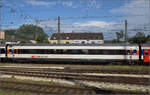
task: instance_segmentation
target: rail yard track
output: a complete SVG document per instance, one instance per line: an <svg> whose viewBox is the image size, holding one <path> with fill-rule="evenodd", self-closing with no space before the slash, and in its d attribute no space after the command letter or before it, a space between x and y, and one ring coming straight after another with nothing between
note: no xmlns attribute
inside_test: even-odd
<svg viewBox="0 0 150 95"><path fill-rule="evenodd" d="M105 73L112 74L134 74L139 75L140 74L145 75L149 75L150 73L150 71L148 70L134 70L136 69L132 70L124 69L125 70L121 69L123 70L119 69L81 69L67 68L56 69L55 67L54 69L48 68L27 68L23 67L25 68L11 67L0 67L0 71L13 71L13 70L17 71L18 69L18 71L22 70L26 71L24 70L29 71L37 71L41 72L39 71L50 72L67 72L82 73L102 73L107 74Z"/></svg>
<svg viewBox="0 0 150 95"><path fill-rule="evenodd" d="M149 74L149 70L138 70L132 69L134 70L124 69L109 69L103 68L99 69L95 69L87 68L89 69L83 68L68 68L64 67L58 68L51 68L43 67L45 68L39 67L40 68L34 67L16 67L18 66L7 67L3 66L5 67L0 67L0 74L8 76L7 75L11 78L12 77L16 77L16 79L26 79L41 80L41 78L44 82L46 80L50 80L63 81L61 82L66 81L72 82L78 85L80 85L78 89L78 87L74 87L56 86L31 83L18 82L14 81L4 80L0 80L1 84L0 89L11 91L31 92L32 93L52 94L90 94L88 93L95 94L102 94L100 93L107 94L117 94L119 93L128 94L130 93L137 94L136 90L130 90L128 93L128 90L123 90L131 86L133 87L136 86L141 86L137 88L134 89L138 89L143 88L144 92L137 92L139 93L143 93L147 94L149 90L144 90L145 89L149 89L147 88L150 84L149 80L150 80ZM111 85L125 85L122 90L121 90L117 91L118 90L113 91L110 89L104 89L100 87L89 85L95 83L102 86L107 85L107 83ZM89 84L83 85L81 84L86 84L84 83L91 83ZM104 84L104 85L101 84L105 83ZM141 87L146 87L144 88Z"/></svg>
<svg viewBox="0 0 150 95"><path fill-rule="evenodd" d="M2 68L4 69L0 69L0 73L3 74L17 76L26 76L31 77L48 78L62 79L71 80L76 80L87 81L102 82L119 83L129 84L146 85L150 85L150 81L149 83L150 78L148 77L136 77L132 76L134 77L117 76L110 76L94 75L87 75L82 73L76 72L77 73L72 73L72 70L64 72L57 70L56 69L52 70L48 69L50 70L33 69L12 69L8 68L10 69L6 69ZM83 72L85 72L84 69ZM143 72L144 74L146 73L144 72Z"/></svg>
<svg viewBox="0 0 150 95"><path fill-rule="evenodd" d="M19 82L13 81L12 81L0 80L1 84L0 89L9 90L18 91L27 92L36 93L40 94L38 93L45 94L96 94L96 92L90 88L76 87L59 86L53 85L44 84L30 83Z"/></svg>

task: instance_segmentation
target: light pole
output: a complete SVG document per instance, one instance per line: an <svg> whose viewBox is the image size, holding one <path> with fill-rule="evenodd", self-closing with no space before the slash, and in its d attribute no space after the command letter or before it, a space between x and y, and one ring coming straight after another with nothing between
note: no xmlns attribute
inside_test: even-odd
<svg viewBox="0 0 150 95"><path fill-rule="evenodd" d="M128 36L127 30L127 26L128 24L126 19L125 22L125 42L127 45L128 41L128 37L127 34Z"/></svg>
<svg viewBox="0 0 150 95"><path fill-rule="evenodd" d="M61 39L60 28L60 16L58 16L58 33L57 34L58 40L57 44L60 44L61 43Z"/></svg>
<svg viewBox="0 0 150 95"><path fill-rule="evenodd" d="M0 32L1 30L1 11L2 5L0 3Z"/></svg>
<svg viewBox="0 0 150 95"><path fill-rule="evenodd" d="M1 31L1 11L2 5L0 3L0 33ZM0 45L1 43L1 38L0 40Z"/></svg>

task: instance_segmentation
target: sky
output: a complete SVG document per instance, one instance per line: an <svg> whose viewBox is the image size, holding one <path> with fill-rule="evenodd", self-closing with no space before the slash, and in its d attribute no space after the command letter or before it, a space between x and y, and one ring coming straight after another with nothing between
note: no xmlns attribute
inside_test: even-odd
<svg viewBox="0 0 150 95"><path fill-rule="evenodd" d="M1 12L1 28L4 29L16 29L20 26L24 24L35 24L42 27L47 34L50 35L57 32L57 27L58 19L57 21L58 16L60 16L61 28L60 27L61 32L85 32L102 32L104 36L104 40L111 40L116 38L116 37L115 33L120 31L121 29L124 30L124 21L127 20L128 22L128 34L130 37L135 35L138 32L143 32L147 35L149 35L150 33L150 27L149 29L150 23L150 12L149 14L150 8L150 1L148 0L0 0L0 4L2 5Z"/></svg>

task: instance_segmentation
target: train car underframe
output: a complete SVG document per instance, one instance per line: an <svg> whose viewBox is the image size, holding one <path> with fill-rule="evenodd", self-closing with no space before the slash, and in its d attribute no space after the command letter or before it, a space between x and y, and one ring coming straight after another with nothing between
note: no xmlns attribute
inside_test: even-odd
<svg viewBox="0 0 150 95"><path fill-rule="evenodd" d="M52 63L59 64L101 64L99 65L104 64L110 64L125 65L131 65L144 64L142 63L137 60L119 60L109 59L110 60L101 59L103 60L99 59L93 59L95 60L91 59L55 59L41 58L43 59L39 58L29 58L31 59L27 58L4 58L0 60L2 61L0 62L5 63L28 63L32 64L36 63L43 64L54 64ZM145 64L147 64L146 62Z"/></svg>

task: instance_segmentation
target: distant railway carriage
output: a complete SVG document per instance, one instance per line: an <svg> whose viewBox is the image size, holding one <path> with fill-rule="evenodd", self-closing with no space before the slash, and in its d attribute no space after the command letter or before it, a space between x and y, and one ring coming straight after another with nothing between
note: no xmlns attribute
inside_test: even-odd
<svg viewBox="0 0 150 95"><path fill-rule="evenodd" d="M5 46L1 46L0 44L0 61L2 61L5 57Z"/></svg>
<svg viewBox="0 0 150 95"><path fill-rule="evenodd" d="M150 63L150 45L148 46L149 45L144 45L140 48L142 49L143 57L143 61L146 63Z"/></svg>
<svg viewBox="0 0 150 95"><path fill-rule="evenodd" d="M66 62L64 61L73 62L100 62L98 63L107 62L124 62L137 63L140 61L144 61L142 62L149 63L150 61L150 46L148 45L141 45L143 46L135 45L107 45L103 44L105 45L6 45L5 50L7 51L2 50L4 54L5 59L13 61L25 61L44 62L55 61L59 61Z"/></svg>

